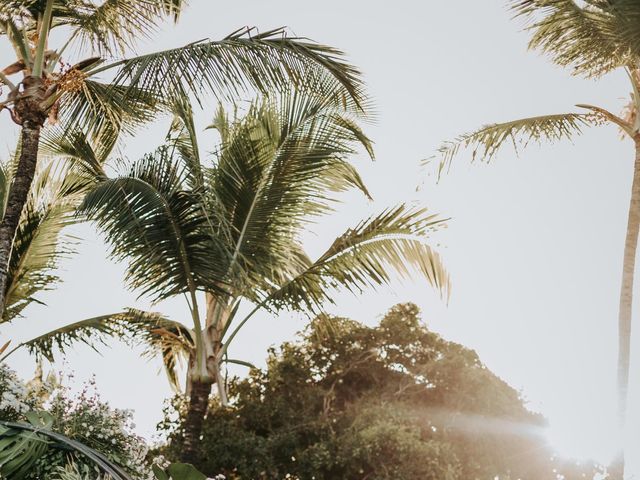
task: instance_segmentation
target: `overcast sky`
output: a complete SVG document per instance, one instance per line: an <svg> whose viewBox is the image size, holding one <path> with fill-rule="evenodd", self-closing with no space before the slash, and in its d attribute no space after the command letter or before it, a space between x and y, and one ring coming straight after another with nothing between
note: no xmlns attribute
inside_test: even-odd
<svg viewBox="0 0 640 480"><path fill-rule="evenodd" d="M615 418L616 326L622 255L634 150L611 126L587 131L573 142L539 148L533 145L518 157L507 149L491 165L469 163L469 156L461 155L448 175L438 183L419 162L433 154L442 141L490 122L575 110L574 103L595 103L619 112L630 93L623 74L615 73L597 81L577 80L536 53L527 51L528 34L511 17L502 0L435 2L244 0L229 2L194 0L177 27L167 25L155 39L141 44L141 51L169 48L209 37L217 39L247 24L265 30L285 25L295 34L343 49L363 73L378 111L377 123L366 128L376 145L376 162L355 159L376 202L370 204L353 196L334 220L322 223L308 238L308 250L317 253L348 225L376 210L401 201L418 202L450 219L448 228L435 238L452 275L453 291L449 304L445 306L423 281L395 286L393 290L368 293L359 298L343 296L332 311L372 324L396 302L414 301L422 308L425 322L443 336L477 350L486 365L524 394L531 408L548 416L555 441L570 453L605 455ZM44 298L48 306L31 308L24 319L2 329L2 337L19 341L66 323L132 306L149 306L123 289L123 268L106 260L102 242L86 227L79 230L86 239L76 258L64 264L64 285ZM159 363L139 359L139 353L115 345L101 357L81 346L68 356L65 371L75 371L77 383L95 373L101 395L117 407L134 409L140 433L150 437L161 414L161 404L171 394L164 375L158 374ZM278 318L256 317L233 346L233 356L262 363L268 346L291 338L304 324L304 318L287 315ZM634 339L627 458L640 458L640 438L638 342ZM159 143L164 126L158 126L127 142L126 154L134 158ZM187 323L188 312L182 298L154 308ZM24 378L33 374L33 360L19 352L9 362ZM213 112L213 105L199 116L203 129ZM12 147L12 136L7 133L3 147ZM15 130L5 119L2 132ZM639 471L638 465L629 464L630 471Z"/></svg>

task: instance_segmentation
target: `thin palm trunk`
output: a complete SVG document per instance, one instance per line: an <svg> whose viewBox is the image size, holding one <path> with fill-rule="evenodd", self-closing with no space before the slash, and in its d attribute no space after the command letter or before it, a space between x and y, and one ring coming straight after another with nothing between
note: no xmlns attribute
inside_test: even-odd
<svg viewBox="0 0 640 480"><path fill-rule="evenodd" d="M640 138L636 137L635 142L636 147L633 178L623 261L623 267L619 309L619 328L618 373L618 418L620 433L622 435L626 421L630 360L630 345L632 321L632 310L634 275L637 248L640 225ZM620 480L624 478L624 466L625 462L622 441L621 437L620 450L611 468L611 479Z"/></svg>
<svg viewBox="0 0 640 480"><path fill-rule="evenodd" d="M183 426L184 432L183 447L181 455L181 460L188 463L197 464L199 460L199 445L204 419L207 412L209 400L209 396L214 382L191 379L189 397L186 415Z"/></svg>
<svg viewBox="0 0 640 480"><path fill-rule="evenodd" d="M0 312L4 312L6 300L8 266L13 242L24 206L27 200L36 169L40 137L40 133L44 119L37 118L33 120L25 119L22 124L20 157L9 192L4 215L0 224Z"/></svg>
<svg viewBox="0 0 640 480"><path fill-rule="evenodd" d="M184 438L180 458L181 461L197 465L200 459L200 453L199 444L202 431L209 405L209 398L211 394L213 385L217 383L221 404L226 405L227 401L226 392L219 364L212 366L209 361L209 370L215 370L215 372L205 378L198 378L190 373L188 382L187 395L188 399L187 410L184 420L183 427Z"/></svg>
<svg viewBox="0 0 640 480"><path fill-rule="evenodd" d="M188 463L197 464L199 460L199 443L205 418L208 410L209 400L213 385L217 384L220 401L222 405L226 405L228 401L222 376L219 355L222 345L222 330L229 313L225 302L207 292L206 297L207 304L206 323L205 331L202 337L202 352L195 352L196 355L201 357L206 370L204 376L196 371L188 371L189 385L187 392L189 399L187 406L187 411L183 425L184 439L181 460ZM190 361L190 364L197 368L194 361Z"/></svg>

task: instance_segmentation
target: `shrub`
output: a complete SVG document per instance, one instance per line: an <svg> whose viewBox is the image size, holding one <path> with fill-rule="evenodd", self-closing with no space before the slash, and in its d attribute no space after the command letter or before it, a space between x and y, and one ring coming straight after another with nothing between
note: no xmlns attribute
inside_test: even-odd
<svg viewBox="0 0 640 480"><path fill-rule="evenodd" d="M95 381L90 381L78 395L72 395L69 389L50 379L45 382L39 380L24 384L7 366L0 366L0 419L7 421L25 421L24 414L35 409L47 411L53 418L52 430L80 442L105 455L108 459L121 466L135 479L146 479L150 474L149 466L146 460L148 449L143 439L133 433L134 426L131 411L115 409L100 399L95 387ZM97 478L96 466L87 462L82 455L51 448L39 458L31 472L27 475L26 479L36 479L79 476L86 478Z"/></svg>

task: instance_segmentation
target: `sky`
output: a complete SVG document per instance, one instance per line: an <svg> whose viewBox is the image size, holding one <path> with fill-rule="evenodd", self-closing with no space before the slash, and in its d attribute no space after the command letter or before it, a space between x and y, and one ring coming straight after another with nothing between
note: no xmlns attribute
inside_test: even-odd
<svg viewBox="0 0 640 480"><path fill-rule="evenodd" d="M446 338L475 349L489 368L520 391L531 408L548 417L552 440L564 453L607 459L615 416L615 387L618 295L633 162L633 147L612 127L593 128L571 142L539 147L533 144L518 154L507 148L490 164L474 163L463 153L440 182L420 160L433 156L441 142L489 123L542 114L576 111L575 103L599 104L618 113L630 97L626 78L619 71L596 81L576 78L527 47L528 35L511 16L502 0L429 2L246 0L227 2L193 0L177 27L167 24L155 37L140 44L140 52L174 47L205 38L218 39L245 25L264 31L286 25L293 34L340 48L361 69L376 106L377 121L365 129L375 143L376 161L354 158L375 200L371 203L351 195L335 217L320 223L305 239L309 252L318 254L343 229L371 213L401 201L423 205L449 219L448 227L433 238L450 272L454 289L447 305L423 281L407 282L356 297L341 294L331 312L374 324L394 303L411 301L420 305L426 325ZM1 328L0 337L18 342L70 322L132 306L147 308L151 305L123 287L123 266L108 261L103 243L87 225L75 232L84 237L77 256L62 265L63 285L42 297L47 306L33 306L15 324ZM134 409L138 432L151 439L165 399L172 395L158 362L140 358L140 354L115 343L100 356L81 345L53 368L75 373L75 387L94 373L101 396L115 407ZM232 348L232 356L263 364L268 347L292 338L304 325L304 317L287 314L277 317L257 316L239 336ZM640 479L640 437L640 344L634 335L627 440L628 473ZM161 123L126 141L125 154L134 159L160 142L166 125ZM152 307L178 320L188 322L188 311L182 298ZM33 359L21 351L10 358L9 363L26 379L34 373ZM213 100L197 116L203 130L214 113ZM0 140L0 152L12 148L15 137L8 133ZM2 133L16 130L7 120L2 118ZM202 131L203 143L215 141Z"/></svg>

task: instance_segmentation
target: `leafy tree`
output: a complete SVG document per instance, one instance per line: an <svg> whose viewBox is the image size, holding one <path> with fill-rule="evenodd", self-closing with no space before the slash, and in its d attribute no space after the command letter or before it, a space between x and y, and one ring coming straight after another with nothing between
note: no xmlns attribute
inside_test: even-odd
<svg viewBox="0 0 640 480"><path fill-rule="evenodd" d="M394 306L374 328L350 320L321 315L312 322L298 341L284 343L279 350L272 349L266 370L253 369L247 379L235 379L231 386L231 407L225 407L214 401L204 426L199 467L206 475L221 472L234 479L281 479L288 474L301 479L392 479L396 480L449 479L521 479L528 480L593 478L598 469L591 465L580 466L551 459L552 453L541 434L544 426L543 418L527 410L517 392L485 367L473 351L443 339L422 325L416 305L405 304ZM170 442L163 453L170 457L179 456L183 445L184 404L179 399L176 406L183 416L173 417L171 409L161 428L169 433Z"/></svg>
<svg viewBox="0 0 640 480"><path fill-rule="evenodd" d="M157 300L185 294L194 328L151 313L132 310L77 323L31 342L29 346L51 357L53 347L64 347L74 341L94 342L105 335L120 335L146 345L162 357L172 382L178 384L176 366L181 358L187 359L187 393L189 400L184 459L192 461L212 386L216 383L222 403L226 405L226 392L221 371L222 362L239 362L228 357L228 347L244 324L259 310L280 311L287 309L312 311L331 301L332 294L339 286L354 291L387 283L393 270L405 276L418 273L444 292L449 284L437 254L427 245L427 233L441 222L433 215L401 205L364 220L337 238L322 256L312 261L306 254L299 239L312 220L331 211L338 192L355 187L368 194L357 172L347 160L359 144L370 150L369 141L345 109L317 96L292 92L277 103L273 100L257 101L243 118L229 118L221 109L213 122L222 139L216 159L211 165L201 159L188 103L176 104L177 115L166 145L134 163L117 178L104 178L86 198L83 209L106 235L115 257L128 263L127 280L136 290ZM242 301L249 301L254 309L241 319L237 312ZM197 292L205 292L206 307L203 312L198 304Z"/></svg>
<svg viewBox="0 0 640 480"><path fill-rule="evenodd" d="M362 86L357 70L343 61L341 51L289 36L281 29L260 34L249 30L237 31L220 41L200 41L176 49L130 58L122 58L133 46L136 39L151 34L167 16L177 20L185 2L181 0L106 0L99 2L87 0L2 0L0 4L0 35L15 50L16 60L0 71L0 82L9 89L0 105L0 110L7 110L20 129L21 146L14 178L7 192L0 229L0 311L4 310L11 247L36 169L42 131L44 125L60 122L66 132L81 131L98 144L109 149L121 131L130 132L141 123L149 120L166 105L168 99L192 94L200 96L206 92L228 97L250 88L265 92L294 85L304 90L311 85L321 94L338 102L352 103L364 109ZM63 32L62 42L54 47L51 35L56 28ZM73 50L80 52L75 60Z"/></svg>
<svg viewBox="0 0 640 480"><path fill-rule="evenodd" d="M514 13L528 22L528 28L532 33L530 47L548 54L556 64L571 68L573 74L588 77L598 77L618 69L624 70L628 76L631 90L631 100L625 112L619 116L602 107L588 104L576 105L586 112L547 115L488 125L474 132L465 134L442 146L440 172L446 169L461 148L471 148L474 156L490 161L503 145L525 146L532 142L557 141L570 138L588 127L612 124L618 127L628 139L632 140L635 148L632 187L623 257L623 267L619 306L618 330L619 334L618 361L618 412L620 428L624 429L627 407L634 272L640 222L640 70L640 29L638 23L640 8L636 0L588 0L581 2L570 0L509 0ZM614 465L613 479L622 479L624 474L624 454L622 448Z"/></svg>

